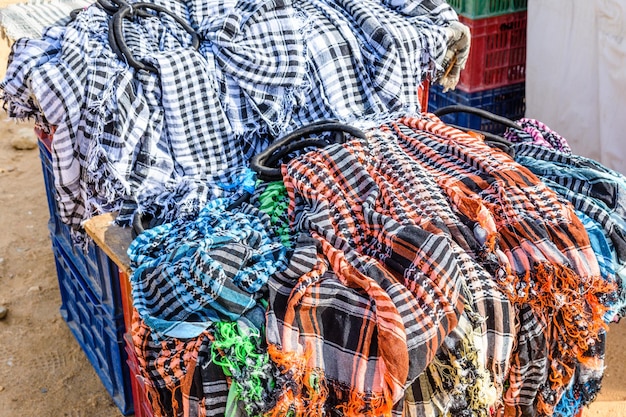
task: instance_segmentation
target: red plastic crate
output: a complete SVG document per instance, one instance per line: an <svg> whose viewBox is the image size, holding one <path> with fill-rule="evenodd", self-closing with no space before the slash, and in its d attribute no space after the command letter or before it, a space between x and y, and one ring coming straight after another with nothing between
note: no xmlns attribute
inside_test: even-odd
<svg viewBox="0 0 626 417"><path fill-rule="evenodd" d="M130 278L126 272L120 269L119 274L120 287L121 295L121 302L123 310L123 314L125 327L127 331L130 331L134 312L131 290L130 282Z"/></svg>
<svg viewBox="0 0 626 417"><path fill-rule="evenodd" d="M468 60L465 68L461 73L457 89L467 92L473 92L511 85L525 81L526 57L527 12L523 11L504 15L475 20L459 15L459 20L470 28L472 38Z"/></svg>
<svg viewBox="0 0 626 417"><path fill-rule="evenodd" d="M417 92L420 105L421 111L424 112L428 109L429 91L430 87L430 81L429 79L425 79L419 87Z"/></svg>

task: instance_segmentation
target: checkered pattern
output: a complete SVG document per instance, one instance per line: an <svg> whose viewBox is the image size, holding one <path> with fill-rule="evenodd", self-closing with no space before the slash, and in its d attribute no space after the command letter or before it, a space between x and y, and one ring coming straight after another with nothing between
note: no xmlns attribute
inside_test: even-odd
<svg viewBox="0 0 626 417"><path fill-rule="evenodd" d="M348 148L360 159L365 159L359 152L375 159L370 162L373 166L366 165L369 174L374 178L385 178L377 184L385 193L385 202L395 220L403 224L417 224L433 233L444 235L453 241L451 249L465 277L465 282L471 295L468 301L479 315L486 319L482 324L481 334L483 338L485 361L499 390L502 389L514 337L513 320L514 313L508 299L497 286L491 275L503 274L497 262L498 255L491 252L490 243L482 237L487 234L480 225L474 224L470 229L453 211L438 185L429 173L424 169L389 134L372 132L369 138L367 147L352 141ZM346 165L352 160L345 155L337 159L347 160ZM322 166L315 166L314 171L321 172ZM380 255L366 252L380 259Z"/></svg>
<svg viewBox="0 0 626 417"><path fill-rule="evenodd" d="M128 252L133 270L131 277L133 304L139 315L153 330L156 335L183 338L194 338L214 322L222 320L234 321L257 305L260 291L270 275L280 268L284 261L285 249L277 237L270 233L270 218L247 204L227 212L224 200L215 200L208 204L194 221L177 221L161 225L145 231L131 243Z"/></svg>
<svg viewBox="0 0 626 417"><path fill-rule="evenodd" d="M606 168L597 162L584 157L572 155L566 140L550 130L546 125L540 125L544 140L537 140L536 134L515 146L516 161L525 166L541 178L543 182L574 206L589 235L590 241L597 258L602 276L606 281L617 283L617 291L612 294L607 294L604 303L610 307L604 318L607 323L623 316L626 310L626 298L624 289L626 285L626 270L624 260L626 252L625 240L626 222L623 216L624 207L620 195L624 192L626 184L623 175ZM562 401L575 399L575 408L578 409L594 400L600 389L603 370L596 367L590 369L582 365L577 371L574 383L558 405L557 409L569 406ZM601 368L604 362L604 343L598 342L596 347L588 355L593 357Z"/></svg>
<svg viewBox="0 0 626 417"><path fill-rule="evenodd" d="M118 222L129 224L135 211L154 214L168 221L180 216L190 217L210 199L236 195L242 191L237 179L243 172L250 157L264 149L274 138L304 124L324 118L348 121L389 119L393 113L414 114L420 111L416 90L426 75L436 73L446 52L448 34L443 27L457 18L453 10L443 1L378 2L373 0L335 2L314 0L291 3L286 0L249 0L212 2L157 0L158 4L187 20L199 34L202 41L198 52L190 48L190 37L170 16L123 20L124 39L135 59L154 65L158 74L136 71L117 59L107 42L109 16L96 6L86 8L72 23L47 30L39 44L17 41L5 81L0 87L12 117L35 116L42 125L56 126L52 157L61 219L78 230L85 219L103 211L119 211Z"/></svg>
<svg viewBox="0 0 626 417"><path fill-rule="evenodd" d="M304 124L322 118L328 118L360 123L365 123L363 119L378 122L392 118L394 114L417 114L420 110L416 91L428 74L434 76L445 55L447 38L443 27L435 24L422 13L429 7L446 21L457 17L449 6L440 2L410 2L404 3L394 2L395 10L376 0L317 1L313 0L293 4L304 20L304 36L307 55L307 69L305 83L305 101L294 117L296 124ZM397 13L399 9L415 15Z"/></svg>
<svg viewBox="0 0 626 417"><path fill-rule="evenodd" d="M140 376L144 384L144 388L154 416L179 416L185 414L212 417L223 416L226 409L229 387L227 378L220 366L212 360L211 353L212 336L207 330L197 337L185 340L172 338L166 339L158 339L154 338L150 327L136 317L132 324L132 335L134 350L139 366Z"/></svg>
<svg viewBox="0 0 626 417"><path fill-rule="evenodd" d="M268 322L268 343L281 347L278 362L288 371L305 365L304 381L308 372L321 368L331 397L319 407L332 406L338 399L360 397L369 392L381 392L383 387L374 385L376 374L363 380L354 378L358 375L370 375L365 362L345 359L346 368L329 369L324 357L332 357L336 346L342 346L336 354L339 359L348 352L353 356L372 344L364 336L348 337L344 333L366 328L363 320L371 321L370 328L379 320L369 308L366 315L362 306L377 305L385 299L385 292L397 310L394 320L406 335L406 342L398 340L383 343L399 345L404 343L409 354L405 386L411 386L412 399L407 398L405 408L417 414L453 395L449 385L426 388L423 370L442 379L459 377L456 389L468 388L462 394L476 413L486 413L496 403L502 391L515 336L512 306L491 277L470 255L489 251L454 214L433 180L398 145L390 135L379 132L370 134L367 141L352 140L344 146L337 145L306 154L289 163L284 170L284 180L290 196L290 216L296 231L311 233L317 248L308 241L310 262L306 268L300 264L270 279L271 318ZM320 325L337 314L347 317L341 320L352 323L343 330ZM460 363L474 367L476 378L470 382L458 376L468 374L455 368ZM348 288L363 288L365 293L349 295ZM349 395L339 389L349 383L354 392ZM385 339L392 336L379 334L378 349ZM382 293L371 290L383 281ZM338 306L336 299L354 299ZM450 347L464 344L470 345L464 350ZM383 361L386 351L377 353Z"/></svg>
<svg viewBox="0 0 626 417"><path fill-rule="evenodd" d="M437 346L433 346L433 333L419 334L417 318L423 314L408 293L379 266L370 264L366 275L345 263L339 252L332 251L335 258L327 260L316 240L303 234L299 238L287 269L274 275L269 283L270 297L267 325L268 350L272 359L290 380L288 384L278 387L275 415L284 415L286 410L293 409L296 415L303 415L306 409L316 415L339 409L354 409L367 414L378 415L391 413L393 403L402 398L402 386L406 381L410 357L415 360L413 366L424 368L435 353ZM412 317L414 333L405 335L402 317ZM410 336L423 345L419 351L406 345ZM340 276L331 269L331 262L344 266Z"/></svg>
<svg viewBox="0 0 626 417"><path fill-rule="evenodd" d="M626 179L623 175L608 168L591 159L558 151L545 146L527 143L515 144L516 161L529 169L563 197L572 203L576 209L584 213L600 225L611 247L614 269L618 277L619 293L613 307L620 317L626 312L626 200L624 196L626 192ZM606 258L607 254L599 254ZM606 277L609 281L612 277Z"/></svg>
<svg viewBox="0 0 626 417"><path fill-rule="evenodd" d="M401 14L408 16L419 16L429 20L429 21L438 25L445 25L453 21L458 20L458 16L445 0L381 0L380 3Z"/></svg>
<svg viewBox="0 0 626 417"><path fill-rule="evenodd" d="M563 153L568 154L572 153L571 149L566 139L543 123L535 119L523 118L515 121L522 129L515 129L507 128L504 134L505 138L510 141L516 143L532 143L536 145L556 150Z"/></svg>
<svg viewBox="0 0 626 417"><path fill-rule="evenodd" d="M626 266L624 262L625 237L624 222L619 216L608 214L605 206L592 199L572 191L561 185L546 178L542 178L543 182L574 206L577 214L589 235L593 250L597 257L602 277L608 282L617 282L617 288L615 293L607 294L605 304L611 307L611 311L607 312L606 321L610 322L626 314ZM519 161L532 170L532 164L522 158Z"/></svg>
<svg viewBox="0 0 626 417"><path fill-rule="evenodd" d="M456 202L456 208L470 218L476 218L477 214L468 203L479 199L488 209L496 226L499 244L508 258L511 274L501 282L515 303L521 305L530 304L536 317L535 328L543 328L544 340L551 340L548 351L549 379L539 384L532 378L524 378L521 389L528 394L508 399L507 406L518 406L520 400L530 403L534 394L538 411L549 413L572 376L577 361L586 362L585 356L588 349L593 350L594 342L604 330L603 316L607 308L602 302L604 295L613 291L615 287L601 278L598 264L585 229L570 205L563 203L558 196L529 171L511 159L509 155L491 148L477 138L447 126L434 116L421 118L404 119L389 127L405 142L408 149L435 178L451 199ZM526 362L535 355L537 349L514 356L511 374L521 374L521 357ZM535 344L540 346L544 343L536 339ZM558 329L570 329L564 333Z"/></svg>
<svg viewBox="0 0 626 417"><path fill-rule="evenodd" d="M476 357L479 352L476 348L473 340L474 334L473 324L461 317L459 323L447 337L445 342L437 353L435 358L413 384L405 390L404 406L404 416L462 416L468 413L474 416L491 416L496 402L499 398L495 388L489 385L490 381L489 375L481 374L484 370L475 364L480 363L480 359Z"/></svg>

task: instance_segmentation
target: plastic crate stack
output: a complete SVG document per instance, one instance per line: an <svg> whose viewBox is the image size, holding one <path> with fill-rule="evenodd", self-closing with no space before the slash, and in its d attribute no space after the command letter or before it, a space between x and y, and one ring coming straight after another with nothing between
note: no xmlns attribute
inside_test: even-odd
<svg viewBox="0 0 626 417"><path fill-rule="evenodd" d="M124 338L125 326L118 267L92 240L88 240L86 250L74 244L70 235L70 228L60 219L56 200L50 150L51 136L37 131L39 138L39 149L50 215L49 228L62 302L60 309L61 315L66 323L99 377L103 385L122 414L129 415L134 412L131 380Z"/></svg>
<svg viewBox="0 0 626 417"><path fill-rule="evenodd" d="M527 0L446 0L459 13L459 20L470 28L472 38L469 57L465 68L462 72L456 90L444 92L440 85L431 85L428 110L432 111L449 105L460 104L486 110L513 120L523 117L525 110L525 76L526 60ZM475 116L463 113L443 115L442 120L447 123L493 133L501 133L505 127Z"/></svg>

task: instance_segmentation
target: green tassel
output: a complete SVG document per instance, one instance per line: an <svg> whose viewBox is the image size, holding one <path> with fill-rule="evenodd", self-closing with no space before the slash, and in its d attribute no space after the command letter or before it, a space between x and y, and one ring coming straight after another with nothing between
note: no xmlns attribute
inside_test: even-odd
<svg viewBox="0 0 626 417"><path fill-rule="evenodd" d="M211 356L213 361L222 368L225 375L232 377L232 384L229 392L228 407L233 413L239 408L235 405L240 401L247 416L260 416L271 407L268 400L273 397L269 394L275 385L273 378L274 369L266 350L262 348L263 338L259 330L243 321L236 322L218 322L214 324L213 331L214 340L211 347Z"/></svg>

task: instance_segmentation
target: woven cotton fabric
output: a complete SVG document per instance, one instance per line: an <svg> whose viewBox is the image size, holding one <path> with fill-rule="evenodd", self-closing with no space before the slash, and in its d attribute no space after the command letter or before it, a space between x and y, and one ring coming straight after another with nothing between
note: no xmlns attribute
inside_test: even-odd
<svg viewBox="0 0 626 417"><path fill-rule="evenodd" d="M478 225L466 226L454 212L433 178L402 149L392 136L373 130L366 142L353 140L346 145L304 155L289 166L298 166L298 179L308 178L307 187L328 187L324 195L348 220L335 228L341 232L340 236L348 241L341 247L353 247L359 252L375 258L391 269L397 268L394 251L386 246L385 225L396 222L400 225L415 226L448 240L457 267L461 270L464 280L461 285L466 286L467 303L482 317L488 318L489 323L483 323L484 346L489 349L499 346L501 351L489 351L486 355L489 369L494 370L494 378L498 386L503 383L513 339L512 321L513 313L507 297L503 294L485 268L495 275L504 273L498 264L498 257L487 238L489 233ZM300 197L295 193L294 217L299 224L311 214L304 211L311 203L298 207ZM399 239L411 239L409 233L419 234L414 228L401 233ZM406 279L410 279L409 272L403 272ZM368 214L368 209L378 214ZM358 182L358 188L351 183ZM307 191L307 196L314 191ZM481 261L476 262L472 256Z"/></svg>
<svg viewBox="0 0 626 417"><path fill-rule="evenodd" d="M522 129L515 129L507 128L504 134L505 138L510 141L516 143L531 143L538 146L556 150L565 154L571 154L572 151L566 139L543 123L539 120L528 118L523 118L515 121Z"/></svg>
<svg viewBox="0 0 626 417"><path fill-rule="evenodd" d="M616 288L601 279L598 263L583 226L570 205L564 203L544 184L528 170L512 160L508 154L489 148L484 142L444 124L433 115L422 118L403 119L389 128L404 141L407 150L429 170L452 201L458 202L456 208L470 218L476 218L476 214L460 202L480 199L488 209L497 227L497 236L499 244L506 254L511 268L511 275L501 283L515 303L531 305L536 328L543 329L543 339L552 340L548 350L549 376L548 381L539 375L537 379L523 375L523 380L517 381L515 375L521 377L522 357L526 363L541 350L535 349L513 357L511 387L518 386L527 393L522 395L511 389L504 398L508 407L528 407L534 404L539 413L550 414L564 388L572 378L577 361L591 363L584 357L605 328L602 317L606 310L603 299ZM534 343L540 346L545 343L535 337ZM558 329L569 328L566 336ZM519 322L527 325L533 320Z"/></svg>
<svg viewBox="0 0 626 417"><path fill-rule="evenodd" d="M384 299L370 297L365 289L350 285L333 273L328 262L318 252L317 244L312 238L300 235L288 267L283 271L274 275L269 282L269 306L267 324L268 353L281 371L291 382L278 388L277 404L271 415L283 415L290 409L295 415L320 414L334 410L372 414L390 414L392 407L390 385L395 383L398 396L398 379L406 379L408 360L406 338L397 322L397 308L391 303L380 304ZM382 315L396 320L383 320L376 315Z"/></svg>
<svg viewBox="0 0 626 417"><path fill-rule="evenodd" d="M408 365L399 360L406 356L407 348L400 333L394 336L388 333L394 328L380 329L383 324L376 316L383 314L380 296L374 300L361 288L346 286L328 267L328 263L321 257L313 258L317 250L317 243L311 238L300 235L289 268L270 279L270 304L267 333L270 355L289 382L283 386L278 386L278 401L272 415L283 415L288 410L298 415L343 412L350 414L357 413L376 415L402 415L405 405L416 411L424 408L422 404L412 404L401 401L395 404L385 386L392 382L386 379L391 375L398 375L398 370L390 366ZM478 371L472 374L478 379L484 378L488 382L490 377L480 374L480 360L473 361L469 355L464 363L444 375L463 375L467 378L469 372ZM461 325L454 327L458 342L470 344L462 353L473 352L472 325L462 316ZM449 385L440 391L436 390L427 400L441 400L451 393ZM457 388L476 388L476 380L459 377ZM450 339L450 349L443 348L444 352L455 357L461 354L454 351L455 345ZM363 350L367 358L355 362L355 353ZM419 357L419 362L411 366L432 366ZM385 308L385 317L389 316L391 305ZM379 269L369 269L370 276ZM431 371L439 376L436 367ZM450 363L450 358L445 358L445 364ZM385 290L392 288L383 283ZM418 337L416 333L406 337Z"/></svg>
<svg viewBox="0 0 626 417"><path fill-rule="evenodd" d="M136 317L132 325L132 336L134 351L138 362L140 375L147 396L147 400L155 416L179 416L185 413L201 416L224 416L229 392L229 386L222 368L211 360L211 341L210 334L207 330L197 337L185 340L172 338L158 340L154 338L150 327Z"/></svg>
<svg viewBox="0 0 626 417"><path fill-rule="evenodd" d="M334 281L367 290L371 301L378 305L384 293L373 293L371 285L382 282L399 314L398 322L404 330L409 355L405 386L416 384L411 390L413 398L402 405L406 412L419 414L434 407L443 413L461 414L469 407L478 415L487 415L501 394L515 335L512 306L491 277L470 255L483 256L497 270L498 266L487 249L486 234L477 228L477 235L456 218L434 181L402 152L392 137L384 134L370 134L367 141L352 140L344 146L335 145L303 155L292 161L283 169L284 181L290 196L290 219L295 230L310 233L314 242L317 260L308 266L295 268L300 277L288 269L270 280L270 306L278 331L269 331L273 326L268 323L268 342L278 347L274 356L285 369L300 369L304 365L306 372L318 372L327 382L330 399L346 376L337 378L337 370L329 371L323 358L333 349L325 343L312 350L327 337L327 327L301 325L301 320L312 315L320 317L314 323L321 322L323 307L325 321L331 317L332 299L326 303L323 288ZM459 379L457 387L467 386L467 402L449 401L452 386L444 384L429 389L416 379L431 362L437 352L441 354L450 370L472 356L475 361L460 366L458 375L467 375L467 366L475 369L476 379L470 382ZM471 345L465 350L450 349L462 340ZM352 322L362 323L366 315L352 313ZM353 366L342 371L349 375L364 374ZM408 290L411 296L400 304L397 297ZM464 334L459 321L471 324L469 333ZM447 374L433 364L432 375ZM307 357L307 353L323 352L323 357ZM335 400L318 399L321 404L334 404ZM296 391L284 395L290 398L303 394ZM343 351L353 351L357 346L344 346ZM379 335L379 350L383 339L391 336ZM355 300L351 305L359 306L365 302ZM453 330L461 333L448 336ZM287 314L281 314L287 305Z"/></svg>
<svg viewBox="0 0 626 417"><path fill-rule="evenodd" d="M459 323L448 336L433 360L422 374L405 391L403 410L405 416L461 416L469 414L475 416L490 416L495 408L499 398L495 387L491 386L491 379L482 366L479 356L480 352L475 343L476 332L473 324L461 317Z"/></svg>
<svg viewBox="0 0 626 417"><path fill-rule="evenodd" d="M64 25L70 21L70 15L73 10L80 9L90 6L92 3L87 0L29 0L31 1L12 4L4 5L0 11L0 23L3 33L11 42L21 38L40 38L46 27Z"/></svg>
<svg viewBox="0 0 626 417"><path fill-rule="evenodd" d="M588 158L572 155L565 139L557 135L558 141L544 141L521 137L517 134L516 138L519 143L515 145L516 161L528 168L561 197L572 203L589 236L592 247L596 255L602 276L606 281L617 285L617 291L605 301L610 308L604 316L606 323L615 320L624 315L624 263L622 259L624 252L624 220L621 205L624 183L622 175ZM600 344L590 355L594 356L597 362L595 373L587 369L578 369L575 377L555 409L555 415L568 415L593 401L601 387L602 371L597 370L598 366L602 367L604 363L604 344ZM548 132L547 139L554 138L555 134L544 124L534 123L542 128L542 132Z"/></svg>
<svg viewBox="0 0 626 417"><path fill-rule="evenodd" d="M267 214L270 218L272 227L276 234L280 236L281 241L285 247L289 249L293 246L293 242L294 234L291 229L289 224L288 211L287 211L289 203L288 197L284 183L280 181L268 183L266 182L260 182L256 185L254 194L251 197L250 202L256 206L261 211Z"/></svg>
<svg viewBox="0 0 626 417"><path fill-rule="evenodd" d="M621 317L625 312L626 296L624 292L626 285L626 210L626 180L624 176L588 158L568 154L539 145L524 142L515 145L516 161L525 166L539 177L561 196L572 203L576 209L588 216L602 228L610 246L611 254L602 253L598 255L604 258L611 257L615 272L619 292L613 306L617 315ZM605 277L610 281L611 277Z"/></svg>
<svg viewBox="0 0 626 417"><path fill-rule="evenodd" d="M131 243L128 252L133 272L130 278L132 288L133 304L141 318L152 328L155 335L188 338L195 337L215 322L225 320L234 321L255 307L263 294L263 287L270 275L281 268L285 260L285 248L271 231L268 216L246 204L231 210L226 210L226 201L215 200L202 210L194 221L181 220L157 226L142 233Z"/></svg>
<svg viewBox="0 0 626 417"><path fill-rule="evenodd" d="M154 66L156 73L131 68L113 52L107 36L111 17L96 5L88 7L66 26L50 26L39 40L19 39L15 44L6 77L0 88L11 118L34 118L45 128L54 130L52 158L61 219L78 231L83 220L101 212L119 211L118 223L130 224L134 212L149 213L169 222L178 216L193 217L206 202L215 198L236 198L243 190L238 178L245 173L249 157L263 150L273 139L299 126L324 118L373 123L398 112L413 114L420 112L416 91L423 79L440 71L449 35L443 27L458 17L443 1L374 2L347 1L343 2L265 0L261 2L247 0L211 2L159 0L155 2L189 23L201 38L198 51L191 47L191 36L167 15L122 20L124 39L134 59Z"/></svg>
<svg viewBox="0 0 626 417"><path fill-rule="evenodd" d="M346 0L338 1L315 1L294 2L295 8L303 18L303 34L307 56L307 70L304 82L304 103L294 117L299 126L322 118L333 119L362 124L369 118L369 125L376 125L399 114L416 114L420 111L417 90L427 75L434 74L439 70L446 50L447 35L443 23L455 19L454 12L441 2L415 2L409 1L393 2L393 8L388 7L391 2ZM433 23L432 16L440 18L441 23L437 25Z"/></svg>

